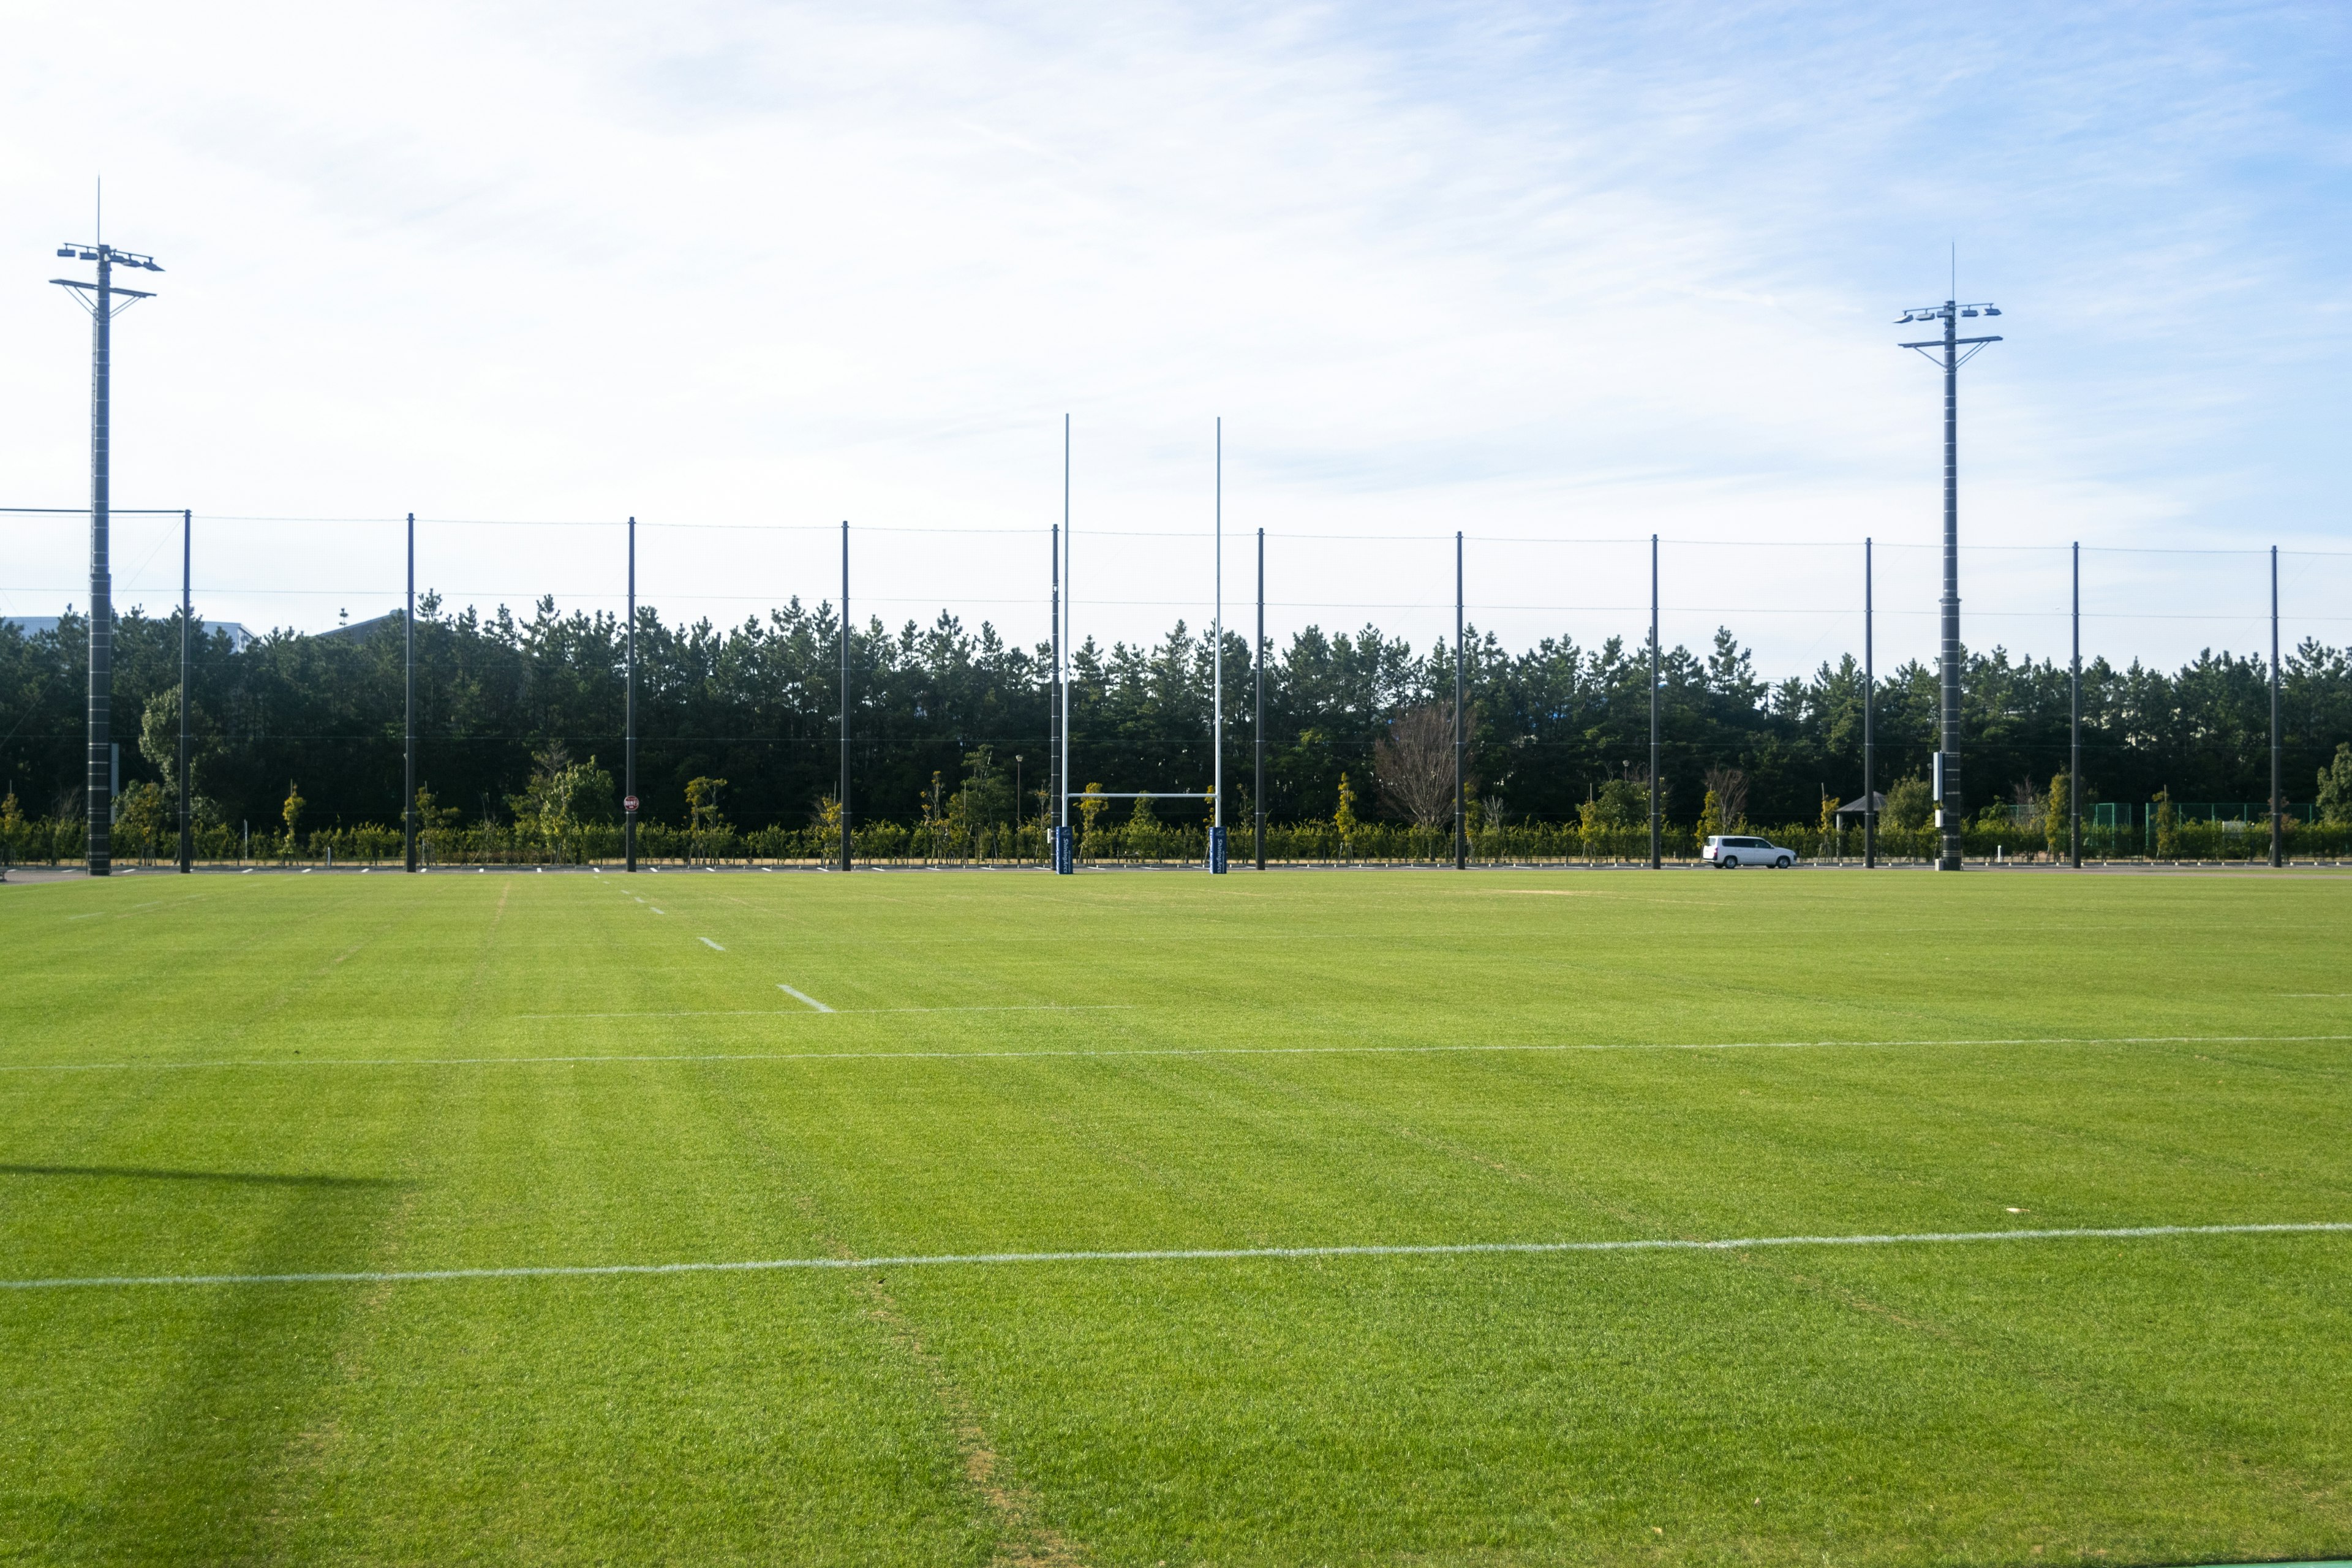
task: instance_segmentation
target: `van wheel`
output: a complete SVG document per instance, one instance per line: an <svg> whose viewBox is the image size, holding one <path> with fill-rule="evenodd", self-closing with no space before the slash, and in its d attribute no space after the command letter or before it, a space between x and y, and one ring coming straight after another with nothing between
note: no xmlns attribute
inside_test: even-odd
<svg viewBox="0 0 2352 1568"><path fill-rule="evenodd" d="M1782 856L1776 860L1774 868L1784 869L1790 868L1792 863L1790 858L1787 856Z"/></svg>
<svg viewBox="0 0 2352 1568"><path fill-rule="evenodd" d="M1727 869L1738 868L1738 862L1736 857L1725 857L1718 861L1719 868Z"/></svg>

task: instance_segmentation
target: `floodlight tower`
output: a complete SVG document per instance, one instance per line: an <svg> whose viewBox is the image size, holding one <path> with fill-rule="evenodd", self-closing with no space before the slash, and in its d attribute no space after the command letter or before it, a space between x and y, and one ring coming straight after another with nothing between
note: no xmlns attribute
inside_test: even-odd
<svg viewBox="0 0 2352 1568"><path fill-rule="evenodd" d="M1897 324L1940 321L1943 330L1941 339L1899 344L1936 362L1932 350L1940 349L1944 381L1944 546L1941 619L1940 744L1934 762L1937 818L1941 842L1937 869L1958 871L1962 866L1962 798L1959 764L1961 650L1958 586L1957 370L1988 345L2002 340L1996 335L1957 337L1959 319L2000 316L2000 310L1989 303L1962 304L1949 298L1939 306L1908 310Z"/></svg>
<svg viewBox="0 0 2352 1568"><path fill-rule="evenodd" d="M111 275L116 265L161 273L152 258L95 243L60 245L56 255L96 263L96 282L53 278L51 283L67 288L91 315L94 326L92 361L90 581L86 795L88 802L87 858L90 876L110 875L111 772L110 762L111 614L109 544L110 509L110 321L116 314L152 293L116 285Z"/></svg>

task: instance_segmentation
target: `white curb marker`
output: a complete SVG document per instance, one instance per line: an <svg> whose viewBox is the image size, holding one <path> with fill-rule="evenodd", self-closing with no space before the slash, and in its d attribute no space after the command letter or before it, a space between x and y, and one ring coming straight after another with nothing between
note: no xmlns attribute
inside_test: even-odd
<svg viewBox="0 0 2352 1568"><path fill-rule="evenodd" d="M857 1269L919 1267L1233 1260L1739 1250L1763 1247L1921 1246L2002 1242L2338 1233L2352 1232L2352 1222L2302 1222L1838 1236L1793 1236L1703 1240L1674 1238L1538 1242L1311 1246L1286 1247L1154 1249L917 1255L856 1258L806 1258L761 1260L227 1275L68 1277L0 1281L0 1289L50 1289L101 1287L415 1282L484 1279Z"/></svg>

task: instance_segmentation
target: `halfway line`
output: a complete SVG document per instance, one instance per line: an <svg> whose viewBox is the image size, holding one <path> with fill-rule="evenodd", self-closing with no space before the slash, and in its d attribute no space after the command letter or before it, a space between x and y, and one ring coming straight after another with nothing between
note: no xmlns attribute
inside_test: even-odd
<svg viewBox="0 0 2352 1568"><path fill-rule="evenodd" d="M762 1260L235 1275L125 1276L0 1280L0 1289L30 1290L96 1287L416 1282L479 1279L883 1268L913 1267L1181 1261L1735 1250L1773 1247L1861 1247L2087 1239L2131 1239L2201 1236L2352 1232L2352 1222L2304 1222L1842 1236L1801 1236L1702 1240L1673 1238L1549 1242L1314 1246L1286 1247L1158 1249L898 1256L856 1258L806 1258Z"/></svg>
<svg viewBox="0 0 2352 1568"><path fill-rule="evenodd" d="M2331 1043L2352 1041L2352 1035L2231 1036L1916 1039L1906 1040L1479 1045L1179 1047L976 1051L910 1051L655 1053L502 1056L448 1058L223 1058L181 1061L0 1064L0 1072L72 1071L334 1066L397 1067L669 1062L903 1060L961 1060L1347 1055L1559 1054L1580 1052L1765 1050L1841 1047L1982 1047L2054 1045ZM1131 1010L1135 1005L1013 1005L995 1006L850 1009L833 1012L837 1016L961 1012ZM763 1009L711 1012L514 1015L517 1019L723 1016L807 1016L798 1010Z"/></svg>

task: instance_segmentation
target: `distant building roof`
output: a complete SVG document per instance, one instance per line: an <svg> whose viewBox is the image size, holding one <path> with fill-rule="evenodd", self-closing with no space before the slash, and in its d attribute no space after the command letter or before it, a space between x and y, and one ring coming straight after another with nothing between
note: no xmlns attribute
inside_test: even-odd
<svg viewBox="0 0 2352 1568"><path fill-rule="evenodd" d="M233 650L241 650L257 638L255 634L241 623L205 621L199 620L198 625L205 633L220 632L228 635ZM27 636L55 631L60 624L60 616L0 616L0 622L16 626Z"/></svg>
<svg viewBox="0 0 2352 1568"><path fill-rule="evenodd" d="M400 612L391 612L365 620L341 626L314 635L321 638L363 640L377 628L387 625L397 626L402 620Z"/></svg>

